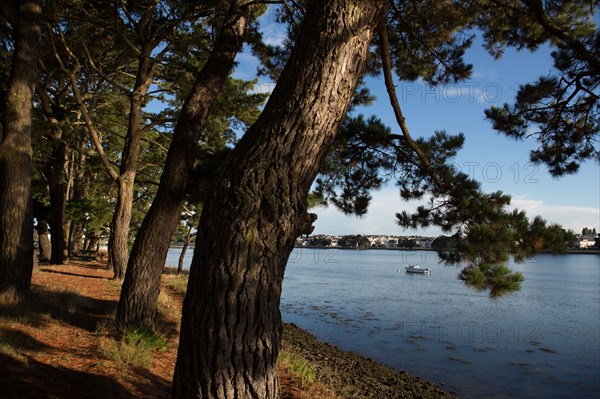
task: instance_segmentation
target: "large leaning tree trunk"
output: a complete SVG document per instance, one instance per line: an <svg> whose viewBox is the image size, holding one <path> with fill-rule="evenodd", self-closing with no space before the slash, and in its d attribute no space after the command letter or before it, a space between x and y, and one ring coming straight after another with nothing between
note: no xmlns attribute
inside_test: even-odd
<svg viewBox="0 0 600 399"><path fill-rule="evenodd" d="M160 286L160 278L173 233L180 218L196 154L196 146L201 137L214 101L232 69L235 57L242 47L245 28L250 11L248 7L241 9L234 0L229 9L226 19L209 57L200 72L192 89L185 102L177 122L156 196L140 228L132 249L118 307L116 320L121 325L132 325L153 328Z"/></svg>
<svg viewBox="0 0 600 399"><path fill-rule="evenodd" d="M276 365L282 330L279 305L284 270L295 240L308 217L306 197L320 165L339 128L367 56L369 44L386 5L385 0L332 0L311 2L304 20L300 37L261 116L240 141L223 167L202 213L184 306L179 349L174 378L173 394L175 398L277 398L279 394Z"/></svg>
<svg viewBox="0 0 600 399"><path fill-rule="evenodd" d="M42 0L30 0L28 1L6 1L0 4L0 13L9 20L13 29L14 47L11 74L6 94L6 101L2 108L2 140L0 144L0 293L13 293L17 298L29 292L33 263L33 223L31 195L32 160L31 127L32 100L38 73L37 65L41 28Z"/></svg>

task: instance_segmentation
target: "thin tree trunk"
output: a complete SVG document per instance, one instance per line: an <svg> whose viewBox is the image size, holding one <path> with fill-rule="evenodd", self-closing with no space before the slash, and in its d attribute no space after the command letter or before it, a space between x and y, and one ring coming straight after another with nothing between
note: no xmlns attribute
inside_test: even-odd
<svg viewBox="0 0 600 399"><path fill-rule="evenodd" d="M45 88L39 85L35 88L44 114L52 129L50 136L52 145L52 153L50 159L47 160L46 174L48 181L50 201L50 223L52 250L51 263L56 264L63 264L66 260L66 205L67 193L66 182L67 178L66 174L67 154L66 145L62 140L63 134L62 129L62 125L58 118L54 115L50 98ZM58 109L61 104L57 104Z"/></svg>
<svg viewBox="0 0 600 399"><path fill-rule="evenodd" d="M86 251L94 252L98 252L99 237L95 234L91 234L88 240L86 247L85 245Z"/></svg>
<svg viewBox="0 0 600 399"><path fill-rule="evenodd" d="M14 37L14 49L10 79L7 90L6 102L2 114L2 124L3 132L0 150L0 293L12 293L19 298L29 292L33 263L33 222L31 194L32 160L31 133L31 123L32 101L38 73L37 66L41 26L42 0L26 0L15 4L17 9L12 9L10 4L0 4L3 14L11 14Z"/></svg>
<svg viewBox="0 0 600 399"><path fill-rule="evenodd" d="M39 244L39 257L40 261L46 262L50 260L51 256L51 246L50 239L48 233L48 225L47 221L42 219L38 219L37 222L37 228L36 228L38 236Z"/></svg>
<svg viewBox="0 0 600 399"><path fill-rule="evenodd" d="M193 236L191 233L192 228L190 227L188 230L187 236L182 248L182 250L179 257L178 263L177 274L179 275L182 273L183 269L184 261L187 249L190 243L195 236L195 233Z"/></svg>
<svg viewBox="0 0 600 399"><path fill-rule="evenodd" d="M52 250L51 261L52 264L64 264L66 260L66 231L65 227L66 221L66 195L65 176L66 146L59 136L53 138L52 147L53 145L52 157L49 161L50 165L48 174L49 178L50 210L50 225Z"/></svg>
<svg viewBox="0 0 600 399"><path fill-rule="evenodd" d="M224 26L206 63L200 72L194 86L185 103L175 129L156 196L144 219L133 246L126 276L122 288L116 319L119 324L153 327L160 287L160 278L164 265L172 235L180 218L195 158L195 149L207 120L211 108L232 67L236 55L241 48L248 10L239 10L236 1L230 7Z"/></svg>
<svg viewBox="0 0 600 399"><path fill-rule="evenodd" d="M108 268L112 267L114 274L113 279L123 279L128 259L128 252L129 230L131 219L131 211L133 204L133 189L139 161L140 144L143 133L142 124L143 120L142 109L149 88L152 82L156 64L152 57L153 49L161 42L155 37L146 37L152 34L152 23L150 17L158 2L150 4L138 22L135 28L138 38L141 42L139 51L136 78L130 98L130 106L128 118L128 127L123 150L121 156L120 174L116 173L104 151L98 134L77 84L77 78L74 71L68 68L55 48L55 57L64 73L69 77L73 92L79 107L87 129L91 136L103 164L108 174L118 185L117 201L111 224L108 253ZM61 44L70 52L67 42L61 33Z"/></svg>
<svg viewBox="0 0 600 399"><path fill-rule="evenodd" d="M121 177L119 181L117 201L111 225L108 248L109 260L114 272L113 278L120 280L124 278L126 265L128 260L129 230L132 212L133 200L133 194L134 180L125 180Z"/></svg>
<svg viewBox="0 0 600 399"><path fill-rule="evenodd" d="M184 306L179 349L174 378L173 398L277 398L279 393L276 368L282 329L279 305L285 265L301 228L309 217L306 200L309 189L345 114L367 55L374 31L386 5L384 0L334 0L311 2L304 20L299 40L261 116L240 141L224 166L202 213Z"/></svg>
<svg viewBox="0 0 600 399"><path fill-rule="evenodd" d="M82 251L83 245L83 225L78 221L72 221L70 226L68 246L68 252L70 256L72 256Z"/></svg>
<svg viewBox="0 0 600 399"><path fill-rule="evenodd" d="M152 82L155 64L151 58L152 45L148 42L143 44L142 54L138 57L139 61L134 88L131 98L128 122L128 129L125 141L125 146L121 156L120 175L118 179L118 191L117 202L111 226L109 242L109 260L114 272L113 278L120 280L124 278L128 260L129 250L129 231L133 204L135 179L139 162L140 145L143 133L141 129L142 121L142 107L148 90Z"/></svg>
<svg viewBox="0 0 600 399"><path fill-rule="evenodd" d="M72 161L74 171L72 194L72 199L75 201L79 201L85 198L86 188L86 183L87 179L85 173L85 167L86 159L85 148L86 142L83 138L79 143L79 148L77 152L77 162L75 165L75 160ZM69 254L72 255L81 251L86 246L82 246L84 229L81 219L72 221L69 236Z"/></svg>

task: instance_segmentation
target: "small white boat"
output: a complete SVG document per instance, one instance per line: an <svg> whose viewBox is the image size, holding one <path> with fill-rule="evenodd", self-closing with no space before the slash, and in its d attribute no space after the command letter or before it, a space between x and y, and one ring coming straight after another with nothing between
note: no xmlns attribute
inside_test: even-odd
<svg viewBox="0 0 600 399"><path fill-rule="evenodd" d="M405 266L405 271L408 273L426 274L430 274L431 272L432 271L428 268L423 268L418 265L407 265L409 266Z"/></svg>

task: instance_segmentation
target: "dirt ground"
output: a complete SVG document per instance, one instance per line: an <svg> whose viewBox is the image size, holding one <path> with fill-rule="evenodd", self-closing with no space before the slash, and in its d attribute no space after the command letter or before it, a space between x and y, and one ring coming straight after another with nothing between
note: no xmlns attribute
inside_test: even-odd
<svg viewBox="0 0 600 399"><path fill-rule="evenodd" d="M110 279L113 273L105 269L105 264L97 262L72 262L67 265L41 265L34 270L32 282L33 295L26 303L17 306L0 302L0 398L169 398L179 335L180 312L183 294L163 281L158 329L168 344L160 351L153 352L150 367L134 367L106 356L102 349L116 343L110 327L114 316L120 288L118 283ZM305 359L316 377L309 385L301 382L298 375L284 367L279 368L282 399L335 398L433 398L453 397L431 384L385 367L371 360L319 342L311 335L293 325L285 325L283 351Z"/></svg>

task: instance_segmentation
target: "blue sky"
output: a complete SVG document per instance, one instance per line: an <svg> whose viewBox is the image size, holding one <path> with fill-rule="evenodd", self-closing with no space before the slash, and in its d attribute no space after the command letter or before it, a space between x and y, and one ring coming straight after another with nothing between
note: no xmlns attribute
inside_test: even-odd
<svg viewBox="0 0 600 399"><path fill-rule="evenodd" d="M396 82L398 95L406 121L413 136L430 136L437 130L445 130L450 134L463 133L466 138L465 146L456 159L456 166L481 182L485 191L502 191L513 196L512 205L527 212L530 217L540 215L549 221L580 232L583 227L600 229L600 169L598 164L591 162L583 164L578 174L557 179L551 177L543 165L532 165L529 161L529 151L537 146L533 139L518 142L495 133L484 117L484 109L507 102L512 103L519 84L530 82L553 71L549 48L543 48L535 53L507 49L501 60L495 60L476 42L466 55L466 60L474 65L474 72L469 81L433 89L420 82ZM437 229L415 231L402 229L395 224L395 212L415 209L418 204L400 201L396 187L389 186L373 194L373 201L366 216L360 218L344 215L332 207L312 209L319 217L315 225L315 233L332 234L382 234L405 235L414 234L433 235L440 234ZM375 115L395 131L399 131L387 99L382 78L368 78L367 84L377 99L373 106L356 110L366 116ZM256 62L247 51L237 57L239 63L235 76L247 79L254 77ZM282 38L282 31L274 24L266 24L264 32L266 40L278 44ZM275 84L261 77L257 89L268 93Z"/></svg>

